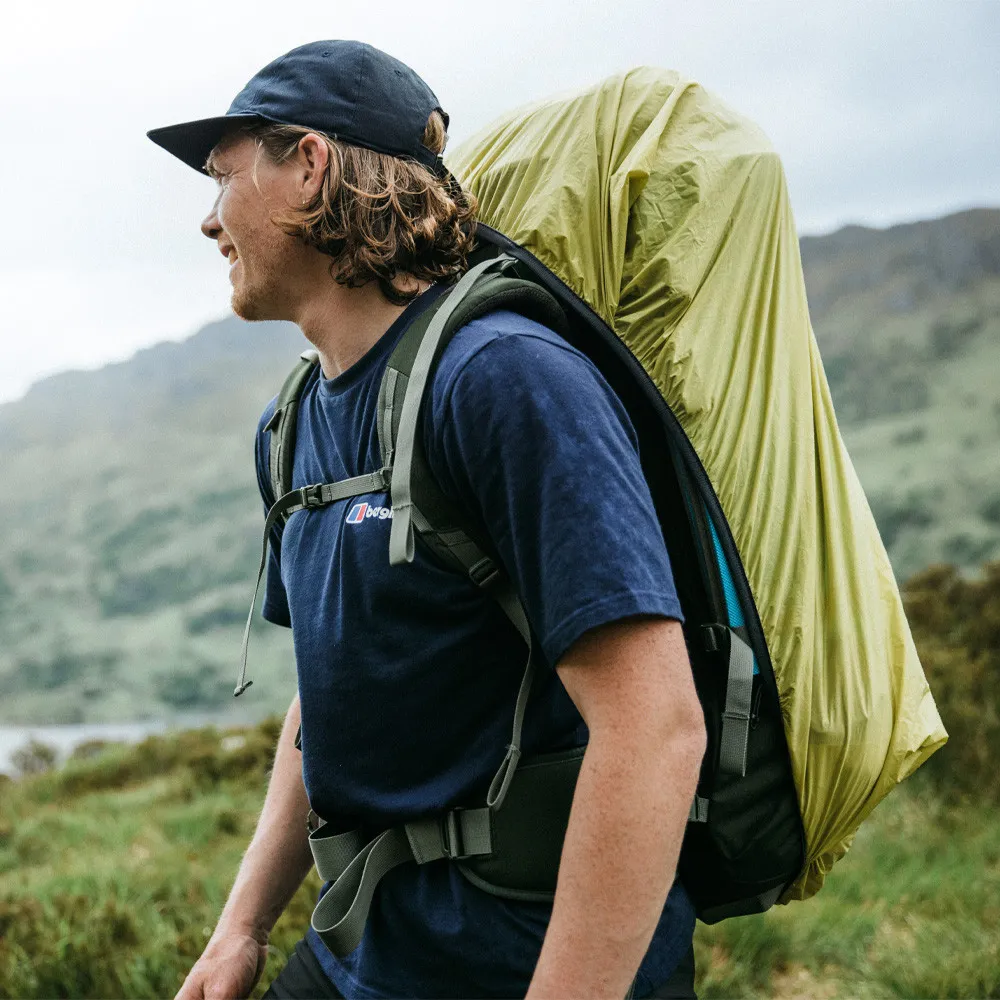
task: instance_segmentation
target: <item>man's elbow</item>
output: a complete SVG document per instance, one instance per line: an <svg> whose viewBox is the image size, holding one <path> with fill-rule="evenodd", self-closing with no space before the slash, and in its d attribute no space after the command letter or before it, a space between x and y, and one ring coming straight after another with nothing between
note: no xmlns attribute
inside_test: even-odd
<svg viewBox="0 0 1000 1000"><path fill-rule="evenodd" d="M679 778L686 777L693 787L696 782L706 750L707 738L703 711L700 702L692 690L689 695L677 696L658 706L650 706L647 713L648 727L645 737L647 753L658 760Z"/></svg>
<svg viewBox="0 0 1000 1000"><path fill-rule="evenodd" d="M693 775L692 780L696 784L707 746L707 736L703 712L699 701L696 697L677 710L677 715L666 736L668 743L668 752L670 756Z"/></svg>

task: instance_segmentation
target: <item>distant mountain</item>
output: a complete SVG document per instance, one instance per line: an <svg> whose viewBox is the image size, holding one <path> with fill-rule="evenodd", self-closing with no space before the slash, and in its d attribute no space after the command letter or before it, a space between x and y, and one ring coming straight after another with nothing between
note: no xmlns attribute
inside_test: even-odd
<svg viewBox="0 0 1000 1000"><path fill-rule="evenodd" d="M252 444L257 418L306 342L287 324L247 324L230 316L180 343L161 344L99 371L60 374L37 383L21 401L0 406L0 504L8 530L0 537L0 721L78 721L152 716L229 707L237 652L260 544L261 511L252 469ZM941 560L971 569L1000 554L1000 261L1000 210L980 210L881 231L854 227L800 241L812 316L844 434L900 576ZM294 666L286 632L258 622L250 650L256 684L238 705L248 715L284 708L294 691Z"/></svg>
<svg viewBox="0 0 1000 1000"><path fill-rule="evenodd" d="M246 615L262 520L252 462L254 432L258 417L306 342L291 324L248 324L232 317L208 326L184 342L161 344L95 372L70 372L43 380L18 402L0 406L0 505L10 530L0 540L0 722L109 720L231 707L241 624ZM254 714L287 706L296 686L288 636L259 621L253 639L256 687L240 701L240 710Z"/></svg>
<svg viewBox="0 0 1000 1000"><path fill-rule="evenodd" d="M849 227L829 236L804 238L800 243L812 319L844 436L898 573L903 578L933 562L949 562L970 570L1000 554L1000 275L1000 211L983 209L884 230Z"/></svg>

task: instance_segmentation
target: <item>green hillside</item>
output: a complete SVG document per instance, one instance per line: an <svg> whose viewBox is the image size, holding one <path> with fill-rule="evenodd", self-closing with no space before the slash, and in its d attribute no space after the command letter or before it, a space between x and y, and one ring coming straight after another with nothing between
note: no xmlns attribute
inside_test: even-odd
<svg viewBox="0 0 1000 1000"><path fill-rule="evenodd" d="M231 317L178 344L163 344L96 372L63 374L36 384L23 400L0 407L0 505L9 529L0 538L0 723L116 720L230 708L239 640L258 555L261 514L252 467L252 440L257 417L304 343L295 329L278 324L246 324ZM968 569L1000 555L1000 403L994 374L1000 367L1000 210L983 210L883 231L852 228L801 243L813 318L845 436L901 578L940 560ZM282 709L295 687L288 635L261 622L250 647L254 687L236 706L243 717Z"/></svg>
<svg viewBox="0 0 1000 1000"><path fill-rule="evenodd" d="M240 636L259 552L262 517L253 470L253 438L258 416L305 342L295 328L280 324L249 325L234 318L209 326L184 343L159 345L122 364L91 373L67 373L41 382L21 401L0 408L0 504L12 529L0 542L0 721L101 721L231 707ZM242 714L260 715L287 704L296 688L290 643L285 631L260 623L253 636L254 690L238 706Z"/></svg>
<svg viewBox="0 0 1000 1000"><path fill-rule="evenodd" d="M1000 367L1000 211L982 210L880 231L851 227L827 237L802 239L802 254L812 318L845 439L864 485L898 576L904 578L935 561L971 569L1000 555L1000 389L995 375Z"/></svg>

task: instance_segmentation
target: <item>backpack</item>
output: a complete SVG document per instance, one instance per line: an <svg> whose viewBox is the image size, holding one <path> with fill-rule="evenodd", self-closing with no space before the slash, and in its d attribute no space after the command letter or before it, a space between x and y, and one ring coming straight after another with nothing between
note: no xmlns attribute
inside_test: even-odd
<svg viewBox="0 0 1000 1000"><path fill-rule="evenodd" d="M387 489L394 510L388 557L394 565L412 559L416 539L499 602L530 650L513 713L512 737L484 803L469 803L375 836L322 825L309 838L320 876L334 884L317 905L312 924L331 951L344 955L358 945L377 881L396 864L449 858L478 887L509 899L551 899L582 748L520 760L520 728L536 662L523 609L481 529L440 492L425 463L418 430L421 401L442 350L459 326L496 308L514 309L553 328L594 361L624 404L638 435L643 466L673 565L690 659L705 718L708 743L678 869L700 919L710 923L814 894L873 805L947 739L914 650L888 560L840 438L807 314L797 247L779 162L758 131L694 84L664 71L636 70L576 95L515 112L460 148L451 167L480 201L477 249L467 274L410 325L389 361L378 401L382 468L345 482L290 489L298 396L317 358L308 351L282 387L269 425L274 504L266 520L260 582L271 528L281 518L358 494ZM237 694L243 691L249 618Z"/></svg>

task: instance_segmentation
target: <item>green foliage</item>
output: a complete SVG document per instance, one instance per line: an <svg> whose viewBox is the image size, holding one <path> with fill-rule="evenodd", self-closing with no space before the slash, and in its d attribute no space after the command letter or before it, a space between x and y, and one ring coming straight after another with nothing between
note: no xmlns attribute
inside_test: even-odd
<svg viewBox="0 0 1000 1000"><path fill-rule="evenodd" d="M221 909L259 811L279 722L274 718L257 728L223 733L208 729L149 739L136 747L96 747L61 770L0 787L0 998L172 997L205 945ZM949 805L932 792L932 783L915 779L894 792L862 827L851 853L836 867L816 899L697 930L698 990L701 997L823 997L827 998L988 997L1000 995L1000 808L983 802ZM306 929L320 884L313 872L275 926L266 972L252 995L259 998Z"/></svg>
<svg viewBox="0 0 1000 1000"><path fill-rule="evenodd" d="M267 773L273 760L273 752L281 722L273 717L248 730L228 732L209 727L166 736L154 735L133 746L119 743L109 743L82 756L74 754L64 767L37 780L30 787L35 802L56 802L103 790L124 788L165 775L179 774L199 788L209 788L226 781L257 782Z"/></svg>
<svg viewBox="0 0 1000 1000"><path fill-rule="evenodd" d="M980 516L985 520L992 524L1000 526L1000 491L996 494L981 502L979 509Z"/></svg>
<svg viewBox="0 0 1000 1000"><path fill-rule="evenodd" d="M232 680L221 677L212 669L212 665L191 655L177 663L165 673L155 675L153 679L155 693L159 700L172 708L180 710L193 710L219 704L227 694L232 694Z"/></svg>
<svg viewBox="0 0 1000 1000"><path fill-rule="evenodd" d="M190 613L185 618L185 624L188 632L192 635L198 635L218 629L238 625L243 625L247 616L247 609L240 605L216 604L215 606L202 611Z"/></svg>
<svg viewBox="0 0 1000 1000"><path fill-rule="evenodd" d="M997 764L1000 747L1000 561L986 565L979 579L966 579L950 566L934 566L912 579L903 590L907 612L931 689L950 737L950 743L927 763L925 770L945 797L970 796L1000 803L1000 769Z"/></svg>
<svg viewBox="0 0 1000 1000"><path fill-rule="evenodd" d="M31 739L25 746L15 750L11 757L11 761L17 773L22 776L41 774L52 769L57 759L57 751L52 747L35 739Z"/></svg>
<svg viewBox="0 0 1000 1000"><path fill-rule="evenodd" d="M255 822L281 722L272 718L254 729L224 733L206 729L147 740L135 747L108 745L69 762L63 770L0 787L0 998L71 997L172 997L207 941ZM273 932L269 975L273 975L302 933L319 886L312 875Z"/></svg>
<svg viewBox="0 0 1000 1000"><path fill-rule="evenodd" d="M27 691L49 691L66 686L84 676L88 676L92 679L112 672L121 658L114 652L105 652L90 654L72 653L64 649L57 649L47 658L26 657L15 661L12 668L5 674L0 674L0 696L15 695Z"/></svg>
<svg viewBox="0 0 1000 1000"><path fill-rule="evenodd" d="M893 490L869 495L869 503L883 541L887 548L891 548L904 530L926 528L933 520L928 496L920 491L910 490L904 493L899 493Z"/></svg>
<svg viewBox="0 0 1000 1000"><path fill-rule="evenodd" d="M931 403L931 394L924 351L905 345L896 345L891 364L887 366L884 351L876 347L860 348L854 344L850 354L824 357L824 365L839 419L850 424L869 422L879 418L925 410Z"/></svg>
<svg viewBox="0 0 1000 1000"><path fill-rule="evenodd" d="M930 330L930 348L934 358L943 359L953 357L965 346L965 342L978 333L984 325L984 319L982 315L977 314L972 316L943 318L934 323Z"/></svg>

